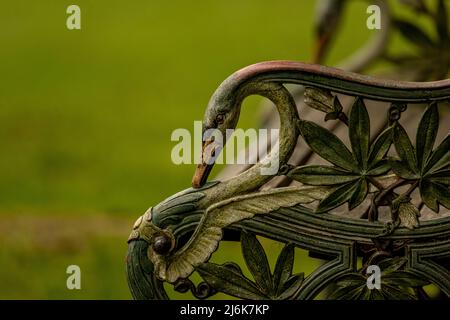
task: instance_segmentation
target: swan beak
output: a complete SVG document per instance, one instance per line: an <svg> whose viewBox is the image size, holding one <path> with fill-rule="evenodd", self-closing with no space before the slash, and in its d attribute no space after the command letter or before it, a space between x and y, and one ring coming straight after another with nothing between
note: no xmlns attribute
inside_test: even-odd
<svg viewBox="0 0 450 320"><path fill-rule="evenodd" d="M202 154L201 163L197 165L192 181L192 188L199 188L203 186L206 182L211 171L214 165L215 157L217 149L220 146L212 140L208 140L203 142L202 147Z"/></svg>

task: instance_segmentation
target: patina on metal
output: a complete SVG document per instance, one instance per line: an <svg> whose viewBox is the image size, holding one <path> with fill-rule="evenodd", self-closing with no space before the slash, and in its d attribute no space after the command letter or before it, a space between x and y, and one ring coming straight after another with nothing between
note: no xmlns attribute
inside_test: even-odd
<svg viewBox="0 0 450 320"><path fill-rule="evenodd" d="M127 268L132 295L137 299L168 298L160 281L172 283L181 290L191 289L201 298L221 291L240 298L312 299L335 281L340 288L330 298L399 298L416 298L422 286L434 282L446 295L450 295L450 277L446 266L450 253L450 218L447 213L450 208L450 134L439 144L435 143L439 125L439 107L446 104L450 97L450 80L425 83L401 82L380 80L327 67L287 61L276 61L256 64L239 71L224 81L212 97L205 114L204 130L216 128L222 131L236 127L243 98L251 94L259 94L272 100L280 113L279 161L281 165L279 173L300 182L303 186L257 191L271 176L261 175L260 170L275 155L271 154L247 171L226 181L205 184L208 171L202 163L197 169L193 181L195 188L187 189L155 206L137 222L130 238ZM295 103L283 83L301 84L308 87L308 103L312 108L348 125L350 149L333 133L315 123L305 120L296 112ZM221 266L207 262L216 249L225 229L240 231L245 260L254 278L254 282L245 277L234 264ZM292 275L293 245L332 258L309 276ZM324 165L289 166L287 162L299 135L314 152L331 164ZM370 137L370 118L364 103L368 99L392 102L387 111L388 126L374 137ZM386 281L381 291L375 293L364 286L365 274L356 268L356 256L364 257L366 269L368 263L377 263L384 268ZM428 103L418 127L415 147L399 121L408 104ZM273 274L267 264L264 251L254 236L259 235L286 243ZM360 220L333 215L334 209L347 203L349 211L357 208L367 198L372 202ZM342 112L336 93L354 96L354 102L348 115ZM420 212L426 206L444 217L423 222L419 220ZM205 280L201 291L186 280L196 270ZM388 207L392 218L386 223L378 220L379 207ZM421 204L411 203L411 194L419 189ZM395 150L398 156L388 156L389 150Z"/></svg>
<svg viewBox="0 0 450 320"><path fill-rule="evenodd" d="M378 0L383 17L383 28L363 50L337 68L291 61L273 61L254 64L234 73L219 86L208 104L203 122L203 130L217 129L222 132L237 127L242 101L251 94L263 96L275 104L280 120L279 146L257 164L226 180L207 182L212 167L217 145L223 145L226 141L206 140L203 145L202 163L198 166L192 180L193 187L182 191L152 207L136 221L128 240L127 271L129 287L134 299L169 299L163 283L171 284L175 290L182 293L191 292L197 299L206 299L220 292L244 299L429 299L424 287L433 284L445 298L450 296L450 134L439 140L439 125L450 100L450 80L423 82L447 77L450 61L450 43L447 10L444 0L438 0L436 8L431 9L421 1L406 1L401 4L429 18L436 28L437 39L433 39L419 27L392 14L388 1ZM348 1L329 0L320 8L316 27L317 39L314 62L322 63ZM399 71L408 71L408 78L419 82L383 80L343 70L358 72L381 56ZM232 261L219 265L209 261L221 241L240 241L244 260L253 278L246 277L239 265ZM326 261L311 274L294 273L295 248L301 248ZM419 50L417 55L393 56L386 51L390 31L395 31ZM256 237L263 237L284 243L273 271L269 265L265 250ZM310 121L297 107L299 96L308 109L337 125L327 129L316 121ZM381 289L375 290L368 289L366 272L371 264L381 268ZM419 108L424 108L414 134L402 120ZM261 170L275 158L279 158L279 171L273 175L261 175ZM289 162L299 140L309 148L302 157ZM369 104L386 117L382 129L371 116ZM196 271L204 281L197 285L189 278ZM334 131L338 126L346 128L345 140ZM287 90L285 84L297 85L297 90ZM356 262L362 257L362 267ZM268 181L275 182L267 189Z"/></svg>

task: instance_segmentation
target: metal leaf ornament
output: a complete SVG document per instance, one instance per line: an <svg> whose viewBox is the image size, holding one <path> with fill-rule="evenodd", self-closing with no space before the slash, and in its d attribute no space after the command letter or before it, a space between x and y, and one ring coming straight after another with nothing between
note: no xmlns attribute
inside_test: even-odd
<svg viewBox="0 0 450 320"><path fill-rule="evenodd" d="M421 119L417 131L415 149L413 146L404 128L398 123L394 129L394 142L395 148L400 159L390 159L390 164L395 174L405 179L418 181L421 197L426 206L436 212L439 212L439 203L450 210L450 134L447 135L437 148L433 150L439 126L439 115L436 102L428 106Z"/></svg>
<svg viewBox="0 0 450 320"><path fill-rule="evenodd" d="M428 281L418 277L416 275L404 270L402 270L407 261L405 258L399 257L383 259L378 265L381 270L380 281L381 279L381 289L369 289L367 285L368 275L364 275L364 268L358 272L349 273L337 280L337 289L326 298L336 300L418 300L417 293L412 293L407 289L422 287L428 285Z"/></svg>
<svg viewBox="0 0 450 320"><path fill-rule="evenodd" d="M385 55L386 59L394 64L399 73L412 73L415 81L437 80L446 78L450 67L450 43L448 19L448 8L445 0L438 0L429 2L421 0L402 0L402 2L412 8L424 17L429 19L435 30L437 37L430 36L428 30L423 29L414 21L409 21L403 18L393 18L393 26L405 40L414 46L417 50L413 53L407 53L396 56ZM430 6L431 3L436 4L436 6Z"/></svg>
<svg viewBox="0 0 450 320"><path fill-rule="evenodd" d="M241 236L241 240L242 250L245 262L254 279L254 282L245 276L240 268L233 267L211 263L206 263L199 265L196 269L205 281L207 282L216 290L239 298L260 300L263 299L271 299L280 300L293 298L302 285L304 278L304 273L292 274L294 259L294 246L290 244L285 245L278 257L273 274L272 275L265 251L255 235L244 231Z"/></svg>
<svg viewBox="0 0 450 320"><path fill-rule="evenodd" d="M309 185L325 185L337 188L319 203L317 212L326 212L347 202L350 210L358 206L365 198L369 189L368 180L372 177L380 176L390 170L389 166L384 158L392 143L392 127L388 128L378 135L370 148L370 122L368 113L363 100L357 97L352 106L349 121L349 136L352 149L352 153L338 137L326 129L310 121L300 121L300 128L301 135L312 150L335 166L312 165L296 167L288 172L288 176L293 179Z"/></svg>

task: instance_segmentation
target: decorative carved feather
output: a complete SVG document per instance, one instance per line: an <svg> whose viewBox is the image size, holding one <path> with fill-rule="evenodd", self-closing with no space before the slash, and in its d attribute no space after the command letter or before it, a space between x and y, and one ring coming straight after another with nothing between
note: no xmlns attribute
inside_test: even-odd
<svg viewBox="0 0 450 320"><path fill-rule="evenodd" d="M282 207L291 207L300 204L310 203L316 200L321 200L329 194L330 187L303 187L290 187L274 189L246 195L234 197L220 202L213 205L208 208L194 234L185 246L175 253L166 264L161 261L157 261L156 266L159 277L163 278L172 283L180 278L184 278L190 275L198 265L208 260L212 253L217 249L219 241L221 240L224 228L236 222L250 218L257 214L268 214ZM165 276L163 270L167 268Z"/></svg>

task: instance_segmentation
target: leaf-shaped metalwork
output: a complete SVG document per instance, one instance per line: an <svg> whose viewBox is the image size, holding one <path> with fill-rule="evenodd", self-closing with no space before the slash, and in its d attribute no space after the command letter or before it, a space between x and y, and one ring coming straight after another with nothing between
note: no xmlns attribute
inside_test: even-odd
<svg viewBox="0 0 450 320"><path fill-rule="evenodd" d="M390 159L389 161L389 165L390 165L394 173L399 177L410 180L413 180L418 178L418 173L414 171L410 167L407 162Z"/></svg>
<svg viewBox="0 0 450 320"><path fill-rule="evenodd" d="M433 173L437 171L450 165L450 134L448 134L438 147L434 151L432 155L426 165L424 171L428 173Z"/></svg>
<svg viewBox="0 0 450 320"><path fill-rule="evenodd" d="M448 21L447 8L444 0L438 0L437 12L436 19L436 29L440 39L441 43L446 43L448 40L449 36L448 25Z"/></svg>
<svg viewBox="0 0 450 320"><path fill-rule="evenodd" d="M341 169L336 167L325 166L319 165L316 166L312 165L307 166L300 166L293 169L287 174L287 176L308 185L337 185L358 180L360 176Z"/></svg>
<svg viewBox="0 0 450 320"><path fill-rule="evenodd" d="M342 185L334 191L327 197L320 202L316 210L319 213L327 212L343 204L349 200L358 188L358 184L351 182Z"/></svg>
<svg viewBox="0 0 450 320"><path fill-rule="evenodd" d="M390 164L389 164L388 160L384 159L370 166L368 171L367 172L367 176L372 176L376 177L384 174L388 172L391 168Z"/></svg>
<svg viewBox="0 0 450 320"><path fill-rule="evenodd" d="M351 153L338 137L324 128L310 121L304 120L300 122L300 130L301 134L311 149L323 158L335 165L348 171L358 173L359 171L358 165L354 159Z"/></svg>
<svg viewBox="0 0 450 320"><path fill-rule="evenodd" d="M400 0L400 4L401 3L412 8L413 9L417 12L427 12L427 8L424 2L424 0Z"/></svg>
<svg viewBox="0 0 450 320"><path fill-rule="evenodd" d="M358 97L356 98L351 110L350 116L349 127L349 136L352 148L353 154L360 167L361 170L365 170L367 167L367 160L369 148L370 132L370 122L368 113L366 108L362 99Z"/></svg>
<svg viewBox="0 0 450 320"><path fill-rule="evenodd" d="M338 285L338 289L328 295L327 299L334 300L340 300L345 299L349 300L354 298L356 294L358 298L363 289L363 284L368 283L365 277L359 273L351 273L341 278L337 284Z"/></svg>
<svg viewBox="0 0 450 320"><path fill-rule="evenodd" d="M300 273L298 274L293 275L284 283L283 287L280 292L276 297L277 300L281 300L292 299L297 293L300 289L303 283L304 279L304 273Z"/></svg>
<svg viewBox="0 0 450 320"><path fill-rule="evenodd" d="M407 259L403 257L393 257L395 258L390 258L382 260L378 265L380 267L382 274L383 275L390 272L398 270L407 264Z"/></svg>
<svg viewBox="0 0 450 320"><path fill-rule="evenodd" d="M368 184L366 179L361 178L358 183L356 188L349 200L349 210L352 210L361 204L361 202L365 199L368 192Z"/></svg>
<svg viewBox="0 0 450 320"><path fill-rule="evenodd" d="M386 273L383 275L383 279L386 283L390 283L395 284L402 287L420 287L425 286L429 284L429 281L419 278L406 271L395 271L397 272Z"/></svg>
<svg viewBox="0 0 450 320"><path fill-rule="evenodd" d="M394 19L392 26L398 30L403 38L417 47L417 52L393 56L387 55L387 60L392 62L397 67L399 72L404 73L413 74L412 78L417 81L437 80L447 78L450 59L449 58L450 46L447 4L445 0L426 1L422 0L400 0L408 4L424 17L429 20L430 25L434 25L435 33L438 37L433 37L428 34L427 30L414 21L409 22L403 19Z"/></svg>
<svg viewBox="0 0 450 320"><path fill-rule="evenodd" d="M436 103L432 103L427 109L422 117L417 130L416 141L416 148L417 162L418 168L422 171L423 167L428 159L433 149L434 144L437 134L439 123L439 116Z"/></svg>
<svg viewBox="0 0 450 320"><path fill-rule="evenodd" d="M450 164L450 136L448 135L440 145L433 151L439 125L439 115L436 103L431 103L425 111L420 121L417 132L416 143L416 149L414 149L410 140L403 127L398 123L394 129L394 145L401 160L391 159L390 164L395 174L405 179L414 180L418 180L421 197L426 206L439 213L439 203L450 209L450 191L448 188L448 174L446 169Z"/></svg>
<svg viewBox="0 0 450 320"><path fill-rule="evenodd" d="M196 269L203 279L218 291L237 297L244 299L250 299L254 300L269 299L260 290L260 289L257 285L240 273L223 266L212 263L203 263Z"/></svg>
<svg viewBox="0 0 450 320"><path fill-rule="evenodd" d="M416 160L415 151L409 138L405 130L402 126L398 124L394 128L394 142L395 148L399 156L403 161L399 166L405 165L409 172L410 172L415 176L419 174ZM411 179L411 177L402 176L402 172L396 172L396 168L393 167L394 172L399 176L407 179Z"/></svg>
<svg viewBox="0 0 450 320"><path fill-rule="evenodd" d="M429 181L447 186L448 188L450 185L450 170L446 169L448 170L442 170L431 174L427 177Z"/></svg>
<svg viewBox="0 0 450 320"><path fill-rule="evenodd" d="M294 246L288 243L282 250L278 258L273 275L271 274L266 254L262 246L254 234L243 231L241 238L242 250L246 264L254 278L255 283L243 275L242 271L233 269L228 266L211 263L204 263L198 266L196 269L202 277L214 290L228 294L237 297L247 299L277 299L279 300L292 298L302 285L304 277L303 273L292 275L293 264L294 260Z"/></svg>
<svg viewBox="0 0 450 320"><path fill-rule="evenodd" d="M311 149L325 159L335 165L335 167L325 166L301 166L290 170L286 176L308 185L320 185L337 186L329 196L321 201L317 208L317 212L326 212L343 204L348 201L350 210L354 209L363 202L369 192L369 182L371 178L387 173L392 166L384 158L392 143L393 127L389 127L378 135L369 149L370 135L370 122L368 113L363 100L358 96L353 103L348 123L349 127L349 136L353 153L351 153L337 137L326 129L308 121L301 121L300 126L300 132Z"/></svg>
<svg viewBox="0 0 450 320"><path fill-rule="evenodd" d="M267 294L273 292L273 282L268 261L262 246L253 234L246 232L242 232L241 237L241 242L244 259L256 283L263 293Z"/></svg>
<svg viewBox="0 0 450 320"><path fill-rule="evenodd" d="M408 261L402 257L395 257L382 260L378 265L381 270L381 289L369 289L367 285L367 280L368 276L364 274L364 268L358 272L349 273L340 278L337 282L338 289L329 295L327 299L358 300L415 300L419 298L407 290L407 288L423 287L429 284L429 281L423 279L407 271L401 270Z"/></svg>
<svg viewBox="0 0 450 320"><path fill-rule="evenodd" d="M420 188L422 199L427 206L435 212L439 212L439 204L441 204L450 210L450 191L448 187L442 184L431 181L427 179L423 179L420 184Z"/></svg>
<svg viewBox="0 0 450 320"><path fill-rule="evenodd" d="M340 119L341 121L343 118L343 111L342 113L343 108L337 96L334 96L333 103L333 111L326 114L324 119L325 121L334 120Z"/></svg>
<svg viewBox="0 0 450 320"><path fill-rule="evenodd" d="M369 163L369 170L377 166L383 159L391 146L393 137L392 138L393 131L393 127L389 127L380 134L378 136L372 144L370 149L368 161Z"/></svg>
<svg viewBox="0 0 450 320"><path fill-rule="evenodd" d="M417 300L418 298L414 295L405 290L394 285L388 284L384 284L383 289L383 296L388 300Z"/></svg>
<svg viewBox="0 0 450 320"><path fill-rule="evenodd" d="M394 22L395 27L399 30L403 37L410 41L412 43L416 45L421 48L425 47L428 48L435 46L433 42L430 38L424 31L420 29L415 25L405 20L397 19Z"/></svg>
<svg viewBox="0 0 450 320"><path fill-rule="evenodd" d="M284 286L289 279L293 268L294 258L294 246L291 244L287 244L282 250L277 260L274 271L273 278L273 287L276 293L276 295L280 295L283 290Z"/></svg>

